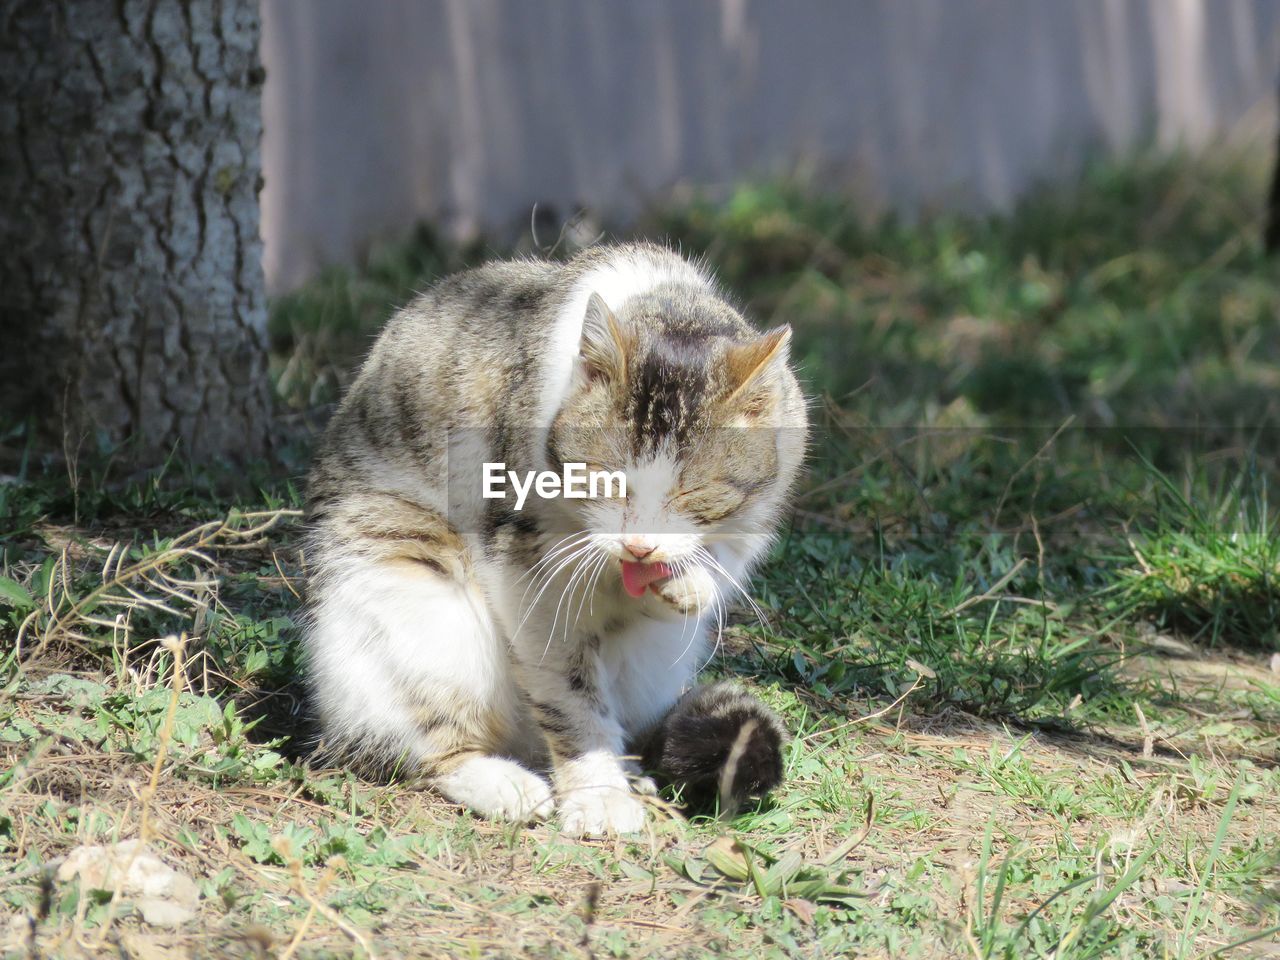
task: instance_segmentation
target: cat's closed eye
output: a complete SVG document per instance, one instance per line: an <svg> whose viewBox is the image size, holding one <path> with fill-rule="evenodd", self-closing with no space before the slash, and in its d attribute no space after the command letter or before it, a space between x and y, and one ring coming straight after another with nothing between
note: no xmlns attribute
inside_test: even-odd
<svg viewBox="0 0 1280 960"><path fill-rule="evenodd" d="M673 507L699 523L711 523L725 518L741 507L745 499L745 494L740 488L728 483L713 482L693 489L680 492L671 501Z"/></svg>

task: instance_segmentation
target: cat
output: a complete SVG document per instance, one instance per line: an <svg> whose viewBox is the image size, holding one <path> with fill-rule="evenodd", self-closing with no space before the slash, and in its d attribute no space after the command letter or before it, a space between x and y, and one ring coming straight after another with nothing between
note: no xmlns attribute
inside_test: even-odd
<svg viewBox="0 0 1280 960"><path fill-rule="evenodd" d="M567 261L495 262L446 278L399 311L377 340L327 429L309 477L305 662L325 754L358 764L418 773L445 797L487 817L530 822L558 813L563 831L575 835L621 834L642 830L654 781L640 774L642 762L691 796L710 795L729 805L767 792L781 780L785 732L773 712L732 683L692 687L720 628L724 606L772 541L803 460L807 428L806 403L789 363L789 326L759 334L728 304L705 269L658 245L595 246ZM515 471L559 470L568 462L622 473L626 494L586 499L528 497L524 504L482 496L485 464Z"/></svg>

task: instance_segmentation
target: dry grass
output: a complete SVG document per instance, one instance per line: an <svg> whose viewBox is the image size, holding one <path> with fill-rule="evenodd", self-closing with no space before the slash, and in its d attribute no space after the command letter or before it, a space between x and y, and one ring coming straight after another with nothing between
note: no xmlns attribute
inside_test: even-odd
<svg viewBox="0 0 1280 960"><path fill-rule="evenodd" d="M835 952L835 930L864 939L866 955L1005 955L985 948L993 921L1012 929L1070 882L1081 897L1104 895L1140 856L1151 865L1108 906L1108 921L1175 956L1203 956L1257 925L1274 867L1208 888L1197 905L1202 921L1158 911L1160 898L1187 899L1204 878L1205 856L1236 783L1224 847L1264 851L1280 811L1273 768L1280 726L1220 708L1223 691L1274 693L1278 681L1262 655L1201 653L1169 640L1126 668L1187 705L1180 724L1161 719L1088 730L1013 727L918 703L918 684L885 702L773 688L772 698L800 728L791 760L791 782L773 806L722 824L659 816L644 838L581 842L558 837L553 826L527 830L481 822L411 784L376 784L282 760L260 777L252 763L222 780L209 773L229 751L259 756L273 747L218 732L216 708L200 719L183 714L207 696L231 703L241 686L209 669L211 637L195 629L220 605L226 582L274 569L279 586L297 575L290 510L198 526L127 563L125 547L69 538L55 554L59 588L39 594L44 604L21 621L40 647L27 646L23 669L7 689L9 726L37 734L0 743L8 850L9 949L39 956L200 956L449 955L646 956ZM149 927L117 900L56 888L43 909L42 878L76 845L137 837L205 887L198 920L172 932ZM188 624L190 641L147 644L138 617L156 610ZM994 920L986 916L997 863L1027 863L1028 876L1008 885ZM809 897L759 883L760 875L774 864L812 881ZM385 844L359 853L314 841L338 827ZM92 677L102 690L91 711L50 676ZM874 927L886 922L914 930L899 953ZM112 599L113 618L85 613L84 590ZM164 701L144 716L112 714L150 693ZM113 638L107 672L84 670L105 636ZM729 658L762 655L736 633ZM122 624L133 648L152 651L144 657L121 653ZM1243 722L1249 737L1234 740L1220 724ZM407 838L408 846L387 858L384 847ZM1168 715L1144 697L1153 717Z"/></svg>

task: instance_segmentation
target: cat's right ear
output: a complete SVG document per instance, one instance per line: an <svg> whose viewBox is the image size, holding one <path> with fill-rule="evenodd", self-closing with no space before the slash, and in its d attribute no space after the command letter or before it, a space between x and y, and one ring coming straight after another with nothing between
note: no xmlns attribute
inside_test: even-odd
<svg viewBox="0 0 1280 960"><path fill-rule="evenodd" d="M585 383L602 379L618 384L625 378L628 340L615 315L599 294L593 292L589 298L583 324L579 350L579 362Z"/></svg>

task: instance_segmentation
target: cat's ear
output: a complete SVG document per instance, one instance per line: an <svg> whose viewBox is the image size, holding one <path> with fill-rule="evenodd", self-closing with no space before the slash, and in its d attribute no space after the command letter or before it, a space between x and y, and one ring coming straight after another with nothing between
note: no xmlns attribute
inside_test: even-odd
<svg viewBox="0 0 1280 960"><path fill-rule="evenodd" d="M613 312L598 293L593 292L589 298L583 324L579 350L579 361L585 380L604 379L617 383L625 377L626 364L629 341Z"/></svg>
<svg viewBox="0 0 1280 960"><path fill-rule="evenodd" d="M788 324L773 329L745 343L731 345L726 354L727 403L740 403L750 407L756 406L774 392L786 367L792 330Z"/></svg>

